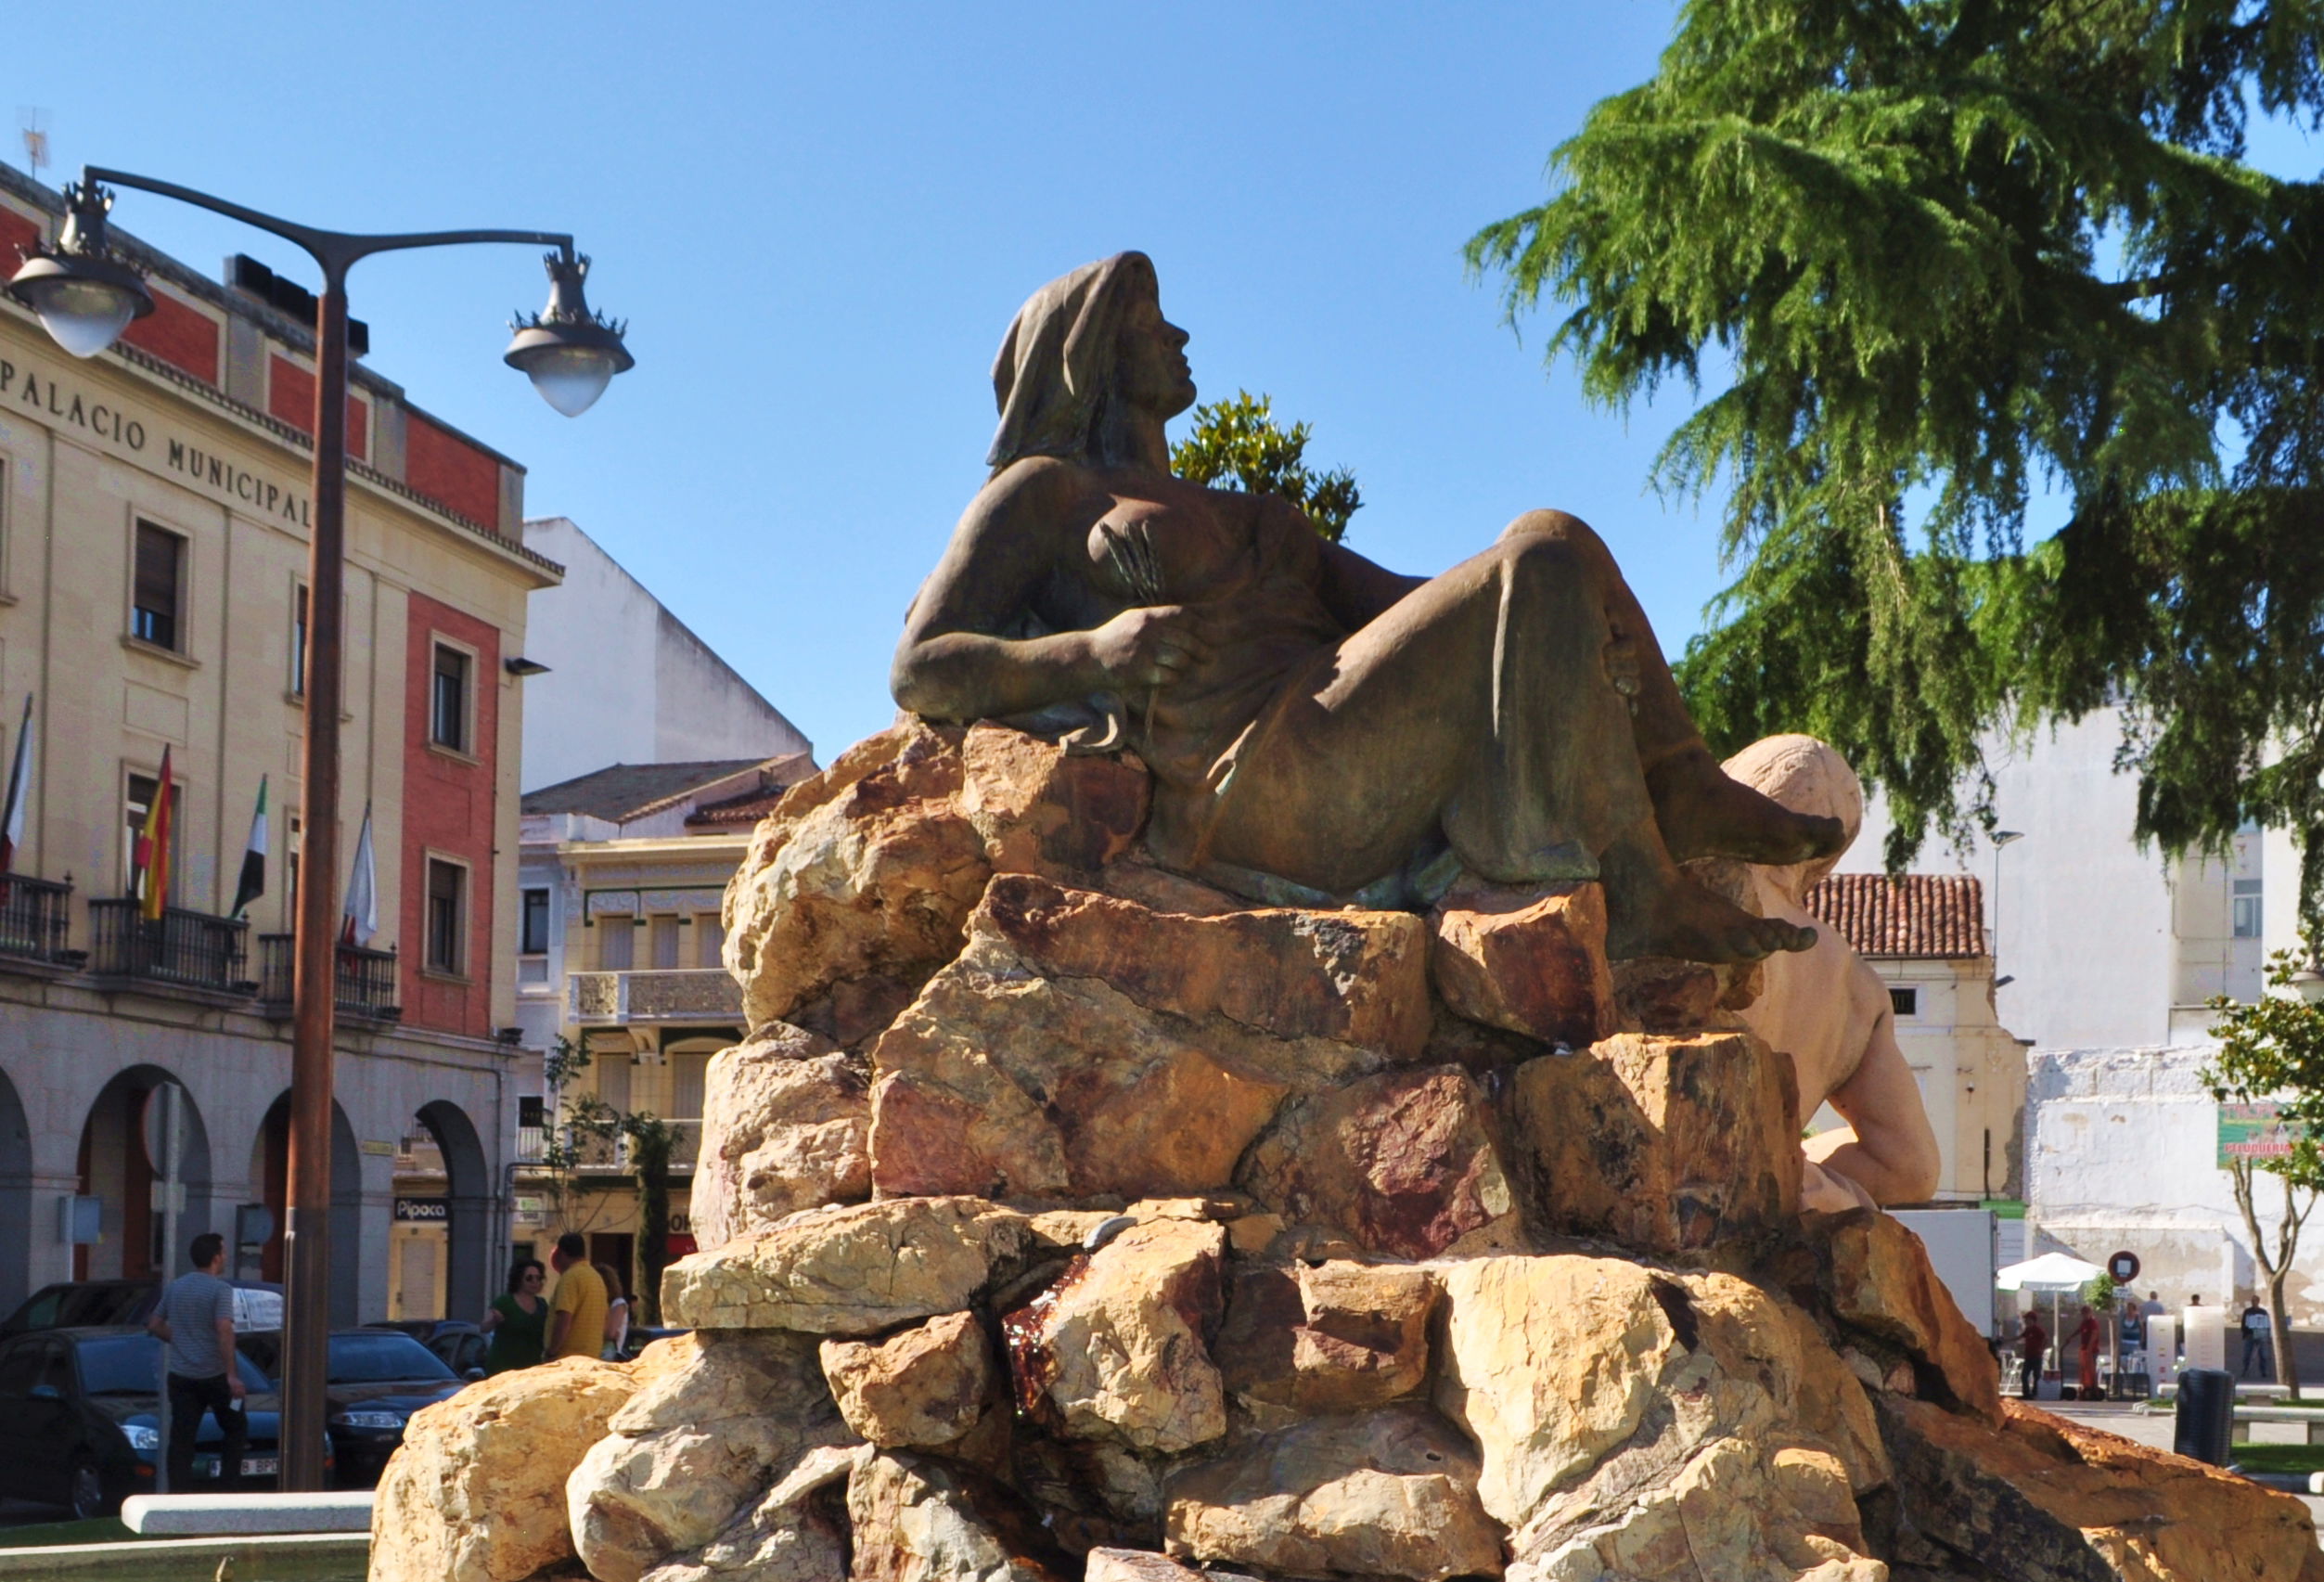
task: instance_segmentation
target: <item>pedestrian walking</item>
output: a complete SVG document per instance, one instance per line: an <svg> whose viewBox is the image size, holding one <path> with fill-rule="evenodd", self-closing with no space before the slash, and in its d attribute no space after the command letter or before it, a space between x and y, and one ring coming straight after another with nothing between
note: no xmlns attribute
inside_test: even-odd
<svg viewBox="0 0 2324 1582"><path fill-rule="evenodd" d="M538 1259L520 1259L511 1268L506 1292L493 1300L479 1327L491 1338L482 1366L488 1376L536 1364L544 1359L549 1305L545 1293L546 1271Z"/></svg>
<svg viewBox="0 0 2324 1582"><path fill-rule="evenodd" d="M2028 1313L2022 1320L2019 1341L2021 1362L2021 1396L2027 1400L2036 1399L2049 1335L2035 1313Z"/></svg>
<svg viewBox="0 0 2324 1582"><path fill-rule="evenodd" d="M242 1406L246 1389L238 1374L236 1350L233 1288L223 1277L226 1247L222 1235L207 1232L193 1238L188 1254L195 1269L169 1283L147 1326L165 1345L169 1418L165 1461L171 1491L190 1491L198 1432L205 1410L214 1417L223 1434L218 1487L228 1490L237 1486L247 1436L247 1417Z"/></svg>
<svg viewBox="0 0 2324 1582"><path fill-rule="evenodd" d="M603 1331L602 1357L607 1360L620 1360L625 1342L630 1319L630 1310L620 1274L610 1264L598 1263L594 1266L605 1287L608 1298Z"/></svg>
<svg viewBox="0 0 2324 1582"><path fill-rule="evenodd" d="M552 1301L546 1354L549 1360L576 1356L596 1358L601 1357L608 1300L604 1280L586 1259L586 1241L579 1232L567 1232L560 1236L549 1262L559 1277Z"/></svg>
<svg viewBox="0 0 2324 1582"><path fill-rule="evenodd" d="M2272 1317L2255 1297L2241 1314L2241 1328L2243 1343L2242 1357L2239 1370L2241 1377L2251 1377L2257 1363L2259 1379L2272 1383Z"/></svg>

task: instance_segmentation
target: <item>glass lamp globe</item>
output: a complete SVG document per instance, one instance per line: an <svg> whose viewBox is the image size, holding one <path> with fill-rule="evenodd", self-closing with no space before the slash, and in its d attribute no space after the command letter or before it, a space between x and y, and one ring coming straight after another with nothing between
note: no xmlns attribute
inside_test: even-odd
<svg viewBox="0 0 2324 1582"><path fill-rule="evenodd" d="M71 355L84 359L94 357L111 345L138 314L141 304L136 295L116 283L78 276L60 274L20 283L19 289L55 341Z"/></svg>
<svg viewBox="0 0 2324 1582"><path fill-rule="evenodd" d="M618 368L616 356L605 348L588 345L560 344L536 347L524 352L520 366L545 401L559 413L569 418L578 417L591 407L604 392Z"/></svg>

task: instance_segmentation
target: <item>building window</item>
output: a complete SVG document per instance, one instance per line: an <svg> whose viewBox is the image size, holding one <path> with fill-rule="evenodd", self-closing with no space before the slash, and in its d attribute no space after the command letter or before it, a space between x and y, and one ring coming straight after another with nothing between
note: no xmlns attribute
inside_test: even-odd
<svg viewBox="0 0 2324 1582"><path fill-rule="evenodd" d="M427 863L426 965L430 971L448 974L459 974L462 963L465 870L456 863L431 858Z"/></svg>
<svg viewBox="0 0 2324 1582"><path fill-rule="evenodd" d="M698 914L695 923L698 966L704 969L718 969L723 967L724 928L720 914Z"/></svg>
<svg viewBox="0 0 2324 1582"><path fill-rule="evenodd" d="M543 955L548 951L549 915L549 889L527 887L521 891L520 951L527 955Z"/></svg>
<svg viewBox="0 0 2324 1582"><path fill-rule="evenodd" d="M671 1055L671 1118L680 1120L699 1120L702 1114L706 1086L706 1067L711 1057L708 1051L680 1051Z"/></svg>
<svg viewBox="0 0 2324 1582"><path fill-rule="evenodd" d="M624 1054L601 1053L595 1058L597 1098L620 1114L630 1113L633 1068L633 1058Z"/></svg>
<svg viewBox="0 0 2324 1582"><path fill-rule="evenodd" d="M295 588L289 669L290 675L290 691L293 696L303 697L305 690L305 674L307 656L309 594L307 586L300 585Z"/></svg>
<svg viewBox="0 0 2324 1582"><path fill-rule="evenodd" d="M1919 1012L1919 989L1915 987L1890 987L1889 992L1893 1013L1897 1018L1915 1018Z"/></svg>
<svg viewBox="0 0 2324 1582"><path fill-rule="evenodd" d="M598 938L598 970L608 971L625 971L632 969L635 953L635 926L633 918L624 914L611 914L597 920L597 928Z"/></svg>
<svg viewBox="0 0 2324 1582"><path fill-rule="evenodd" d="M469 659L464 651L439 643L434 650L431 698L431 740L437 745L460 752L469 752Z"/></svg>
<svg viewBox="0 0 2324 1582"><path fill-rule="evenodd" d="M167 650L179 650L184 540L176 534L142 521L136 524L133 597L132 633L136 638Z"/></svg>
<svg viewBox="0 0 2324 1582"><path fill-rule="evenodd" d="M2232 933L2236 939L2257 939L2262 937L2263 920L2262 914L2263 881L2256 879L2237 879L2232 881Z"/></svg>
<svg viewBox="0 0 2324 1582"><path fill-rule="evenodd" d="M652 967L662 971L679 967L679 919L674 915L657 915L650 919L648 927Z"/></svg>

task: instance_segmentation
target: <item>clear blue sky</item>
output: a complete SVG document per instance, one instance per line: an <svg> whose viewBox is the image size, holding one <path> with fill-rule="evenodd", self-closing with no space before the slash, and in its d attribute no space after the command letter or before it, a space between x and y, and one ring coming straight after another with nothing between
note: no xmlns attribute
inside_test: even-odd
<svg viewBox="0 0 2324 1582"><path fill-rule="evenodd" d="M58 184L86 161L171 178L307 221L361 230L493 225L571 229L596 259L592 302L630 320L638 365L582 420L559 418L498 361L508 310L540 306L546 280L522 249L447 251L374 259L353 277L353 311L372 325L371 363L424 405L528 464L528 511L571 515L831 754L888 721L885 669L905 604L977 484L994 420L987 368L1010 314L1035 287L1078 264L1128 247L1150 252L1207 397L1251 387L1316 429L1311 458L1354 469L1366 499L1349 543L1397 570L1432 573L1474 551L1520 509L1552 504L1586 516L1607 535L1674 652L1719 584L1714 513L1647 495L1647 466L1676 412L1618 416L1585 407L1568 373L1544 374L1537 321L1520 343L1457 256L1469 234L1543 195L1545 157L1597 99L1649 76L1673 20L1667 4L1226 5L226 6L114 0L99 23L83 6L27 6L10 20L0 84L14 163L19 105L45 109ZM123 225L202 268L241 250L313 286L311 266L271 238L134 192L116 212Z"/></svg>

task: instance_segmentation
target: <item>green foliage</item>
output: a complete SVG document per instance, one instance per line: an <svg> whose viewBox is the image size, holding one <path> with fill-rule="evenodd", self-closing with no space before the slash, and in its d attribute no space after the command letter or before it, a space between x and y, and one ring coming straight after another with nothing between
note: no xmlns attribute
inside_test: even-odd
<svg viewBox="0 0 2324 1582"><path fill-rule="evenodd" d="M639 1191L640 1232L637 1254L641 1272L636 1305L646 1323L659 1324L659 1293L661 1273L667 1266L670 1211L670 1164L681 1134L677 1125L643 1111L623 1116L619 1123L621 1134L629 1140L628 1161Z"/></svg>
<svg viewBox="0 0 2324 1582"><path fill-rule="evenodd" d="M2111 1275L2103 1274L2085 1284L2079 1293L2079 1300L2101 1314L2110 1313L2115 1300L2118 1289Z"/></svg>
<svg viewBox="0 0 2324 1582"><path fill-rule="evenodd" d="M1233 399L1196 406L1190 436L1171 449L1173 471L1184 479L1205 485L1282 495L1305 513L1320 535L1334 544L1342 541L1350 519L1362 503L1353 474L1344 468L1318 475L1304 464L1304 452L1313 429L1303 421L1283 428L1272 417L1270 396L1239 391Z"/></svg>
<svg viewBox="0 0 2324 1582"><path fill-rule="evenodd" d="M2259 1168L2307 1190L2324 1190L2324 1155L2319 1155L2318 1138L2324 1138L2324 1008L2286 995L2267 995L2249 1004L2216 998L2209 1002L2219 1014L2211 1030L2220 1048L2203 1071L2203 1081L2216 1101L2225 1103L2276 1102L2278 1115L2297 1137L2291 1154L2256 1160ZM2289 989L2298 961L2293 952L2278 952L2269 963L2268 983L2271 988Z"/></svg>
<svg viewBox="0 0 2324 1582"><path fill-rule="evenodd" d="M2202 1075L2215 1100L2222 1103L2276 1102L2278 1115L2296 1137L2290 1153L2279 1157L2232 1159L2229 1168L2234 1194L2266 1290L2273 1324L2278 1378L2296 1399L2300 1387L2284 1293L2305 1220L2324 1189L2324 1156L2318 1155L2318 1138L2324 1135L2324 1010L2286 993L2242 1004L2219 997L2208 1002L2220 1015L2211 1030L2220 1046ZM2264 1172L2280 1179L2283 1199L2272 1242L2262 1226L2253 1188L2255 1174ZM2291 990L2299 961L2294 952L2279 951L2270 960L2266 984L2273 990Z"/></svg>
<svg viewBox="0 0 2324 1582"><path fill-rule="evenodd" d="M2324 881L2324 186L2267 177L2240 161L2251 109L2317 125L2324 115L2324 0L1692 0L1653 80L1600 104L1554 157L1554 196L1470 239L1471 267L1499 274L1511 320L1548 300L1563 306L1547 353L1574 359L1590 397L1619 408L1675 379L1705 395L1660 453L1656 483L1685 495L1728 487L1723 547L1738 572L1679 675L1716 751L1779 728L1823 734L1886 791L1897 827L1886 857L1901 867L1929 832L1992 822L1980 736L2122 706L2121 765L2140 775L2138 833L2171 850L2222 846L2247 818L2292 828L2305 838L2304 913ZM2028 543L2028 511L2045 489L2066 497L2070 525Z"/></svg>

